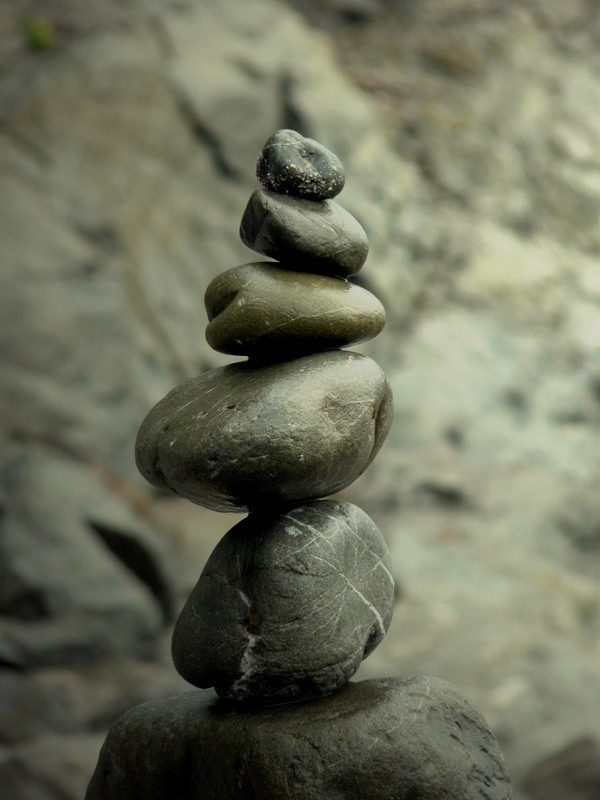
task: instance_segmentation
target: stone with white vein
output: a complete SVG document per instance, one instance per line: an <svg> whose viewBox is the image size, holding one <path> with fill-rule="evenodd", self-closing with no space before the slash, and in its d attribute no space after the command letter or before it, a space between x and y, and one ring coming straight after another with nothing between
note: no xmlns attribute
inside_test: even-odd
<svg viewBox="0 0 600 800"><path fill-rule="evenodd" d="M215 548L175 627L172 650L175 666L185 679L199 688L214 687L222 698L268 704L301 700L328 694L344 685L357 670L361 662L382 640L393 616L394 589L390 560L385 541L372 520L358 506L333 500L319 500L276 514L254 513L232 528Z"/></svg>

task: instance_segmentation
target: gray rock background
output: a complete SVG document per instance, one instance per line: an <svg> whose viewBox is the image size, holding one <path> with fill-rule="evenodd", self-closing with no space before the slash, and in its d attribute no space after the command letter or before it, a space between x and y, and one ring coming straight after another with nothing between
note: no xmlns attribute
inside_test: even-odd
<svg viewBox="0 0 600 800"><path fill-rule="evenodd" d="M339 200L366 228L372 248L361 278L387 305L389 324L377 340L359 348L383 365L395 390L396 420L386 447L365 475L342 496L371 513L387 539L401 592L389 635L361 669L357 678L420 673L448 679L471 696L496 733L523 798L538 799L525 777L534 764L586 737L600 738L600 112L599 9L594 2L426 0L411 4L363 0L282 3L271 0L87 1L0 2L0 625L0 782L11 800L81 798L107 726L130 705L184 690L168 656L170 625L217 540L239 519L154 495L134 470L133 441L145 412L177 382L230 359L210 351L204 340L203 290L219 272L254 258L238 239L239 219L254 187L254 160L270 133L286 126L319 140L341 158L349 178Z"/></svg>

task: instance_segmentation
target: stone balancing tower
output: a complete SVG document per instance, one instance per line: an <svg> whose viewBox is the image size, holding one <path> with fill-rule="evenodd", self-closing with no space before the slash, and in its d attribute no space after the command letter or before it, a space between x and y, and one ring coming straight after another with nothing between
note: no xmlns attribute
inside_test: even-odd
<svg viewBox="0 0 600 800"><path fill-rule="evenodd" d="M219 275L206 290L207 342L218 351L248 358L193 378L172 391L145 417L136 444L137 466L150 483L213 510L249 512L216 546L177 622L171 651L179 674L200 690L136 707L121 717L110 730L86 796L87 800L485 800L510 800L512 793L502 756L482 717L458 690L437 678L412 677L350 683L361 662L381 641L391 621L394 593L389 556L383 538L370 518L355 505L325 498L351 484L373 460L389 431L392 417L391 391L383 371L370 358L341 349L376 336L385 324L385 311L375 296L346 280L364 265L369 245L361 225L332 199L344 188L344 170L336 156L314 141L284 129L269 138L258 159L257 174L262 185L250 198L239 230L245 245L277 261L244 264Z"/></svg>

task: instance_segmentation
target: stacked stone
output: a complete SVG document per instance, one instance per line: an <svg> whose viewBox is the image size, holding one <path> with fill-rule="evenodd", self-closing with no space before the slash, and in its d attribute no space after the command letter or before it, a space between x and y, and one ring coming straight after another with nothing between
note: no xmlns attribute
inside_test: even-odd
<svg viewBox="0 0 600 800"><path fill-rule="evenodd" d="M355 505L323 498L348 486L370 464L388 433L392 414L391 392L384 374L370 358L339 349L377 335L384 323L384 310L374 296L346 280L363 266L369 246L361 226L331 199L343 188L344 174L338 158L317 143L283 129L268 140L257 162L262 187L253 194L242 219L241 236L246 245L278 261L253 263L230 269L211 283L207 291L208 341L216 350L249 358L203 374L176 388L151 411L140 428L136 450L139 469L152 484L215 510L250 512L218 543L175 626L172 649L175 665L185 679L202 689L138 706L119 718L108 734L85 800L252 800L415 800L512 800L512 791L501 753L484 720L462 694L444 681L418 676L349 683L361 660L380 643L390 623L394 595L389 554L375 523Z"/></svg>
<svg viewBox="0 0 600 800"><path fill-rule="evenodd" d="M248 360L205 373L176 388L152 410L140 428L136 451L140 471L153 484L217 511L250 511L249 516L226 535L213 552L175 627L172 651L176 668L187 681L200 688L213 687L222 698L264 704L302 700L330 693L347 682L363 660L381 641L391 620L394 594L390 560L383 538L370 518L353 504L321 499L351 484L371 462L389 431L392 415L391 390L383 372L370 358L339 349L377 335L385 323L385 309L371 293L345 280L361 268L369 251L366 236L360 224L332 199L344 186L344 171L337 157L318 143L284 129L269 138L258 160L257 173L264 186L253 193L241 221L241 239L252 249L279 261L244 264L219 275L208 287L205 298L209 321L206 336L212 347L224 353L247 356Z"/></svg>

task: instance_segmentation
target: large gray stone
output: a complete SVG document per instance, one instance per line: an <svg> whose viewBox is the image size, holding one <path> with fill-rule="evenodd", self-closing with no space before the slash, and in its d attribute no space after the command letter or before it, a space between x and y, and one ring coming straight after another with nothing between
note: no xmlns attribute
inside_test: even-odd
<svg viewBox="0 0 600 800"><path fill-rule="evenodd" d="M347 277L358 272L366 260L369 247L365 231L353 216L333 200L316 201L279 194L265 189L258 189L252 195L244 212L240 228L241 240L252 250L280 261L282 266L292 269L342 277Z"/></svg>
<svg viewBox="0 0 600 800"><path fill-rule="evenodd" d="M212 281L205 294L205 303L210 322L206 331L207 342L219 352L276 360L280 360L302 354L351 345L373 338L381 331L385 322L385 309L374 295L354 284L336 278L282 269L272 263L251 263L227 271Z"/></svg>
<svg viewBox="0 0 600 800"><path fill-rule="evenodd" d="M282 800L431 800L511 800L513 794L502 755L483 718L464 695L448 683L435 678L409 677L349 684L333 695L299 704L285 705L239 713L209 690L191 692L161 702L144 704L123 715L109 732L85 800L169 800L175 796L189 800Z"/></svg>
<svg viewBox="0 0 600 800"><path fill-rule="evenodd" d="M277 514L252 514L229 531L215 548L175 627L172 651L176 668L187 681L201 688L215 687L221 697L269 704L299 700L330 693L351 679L362 660L382 641L391 621L394 599L394 585L386 543L372 520L357 506L330 500L321 500Z"/></svg>
<svg viewBox="0 0 600 800"><path fill-rule="evenodd" d="M245 361L209 371L176 387L150 411L139 430L135 453L140 472L151 484L216 511L242 511L318 498L337 492L357 479L375 457L392 424L392 396L384 373L373 360L352 352L333 350L267 366Z"/></svg>

